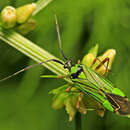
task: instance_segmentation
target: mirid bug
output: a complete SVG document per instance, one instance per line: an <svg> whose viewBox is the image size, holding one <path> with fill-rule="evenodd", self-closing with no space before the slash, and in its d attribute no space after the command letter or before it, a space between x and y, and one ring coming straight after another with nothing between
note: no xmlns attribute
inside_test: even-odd
<svg viewBox="0 0 130 130"><path fill-rule="evenodd" d="M56 62L64 66L63 67L63 68L68 70L69 74L64 76L61 76L61 78L68 78L72 81L73 85L83 93L86 94L92 98L100 104L104 106L103 107L112 112L114 112L120 115L122 115L130 117L130 102L123 92L119 89L114 87L113 86L110 82L105 79L90 68L86 66L79 63L77 64L73 64L72 60L70 59L65 55L61 45L61 40L59 28L56 15L55 16L56 24L56 28L58 36L59 46L61 53L65 60L65 62L62 62L56 59L50 59L46 61L36 64L29 66L9 76L5 78L0 80L1 81L7 80L8 79L22 72L31 68L51 61ZM109 62L109 58L107 58L103 60L99 66L97 66L97 68L99 67L106 62L108 63L106 67L106 71L107 71ZM57 76L43 76L46 77L50 77L57 78Z"/></svg>

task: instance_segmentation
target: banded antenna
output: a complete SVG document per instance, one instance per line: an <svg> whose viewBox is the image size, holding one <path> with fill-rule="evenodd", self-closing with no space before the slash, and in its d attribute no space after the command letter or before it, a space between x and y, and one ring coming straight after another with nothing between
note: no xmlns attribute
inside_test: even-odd
<svg viewBox="0 0 130 130"><path fill-rule="evenodd" d="M62 65L63 65L65 64L60 61L56 59L50 59L39 63L38 63L30 65L22 69L21 70L14 73L13 74L2 79L0 79L0 82L4 81L11 78L11 77L15 76L20 73L30 69L32 68L40 65L51 61L56 62Z"/></svg>
<svg viewBox="0 0 130 130"><path fill-rule="evenodd" d="M62 48L61 38L60 33L60 31L57 18L56 14L54 14L55 18L56 25L56 29L58 37L58 42L61 53L65 60L68 60L68 58L67 55L66 57Z"/></svg>

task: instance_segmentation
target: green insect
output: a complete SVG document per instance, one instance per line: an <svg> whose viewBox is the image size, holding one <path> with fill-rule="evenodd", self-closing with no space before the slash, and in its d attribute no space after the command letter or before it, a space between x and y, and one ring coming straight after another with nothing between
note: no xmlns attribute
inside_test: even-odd
<svg viewBox="0 0 130 130"><path fill-rule="evenodd" d="M55 14L56 24L56 29L58 34L59 46L62 55L66 61L64 63L56 59L52 59L36 64L29 66L1 80L0 81L3 81L22 72L31 68L50 61L56 62L62 65L63 65L64 69L67 69L69 73L68 75L61 77L64 78L68 78L73 82L74 86L78 89L83 93L86 94L96 101L100 104L104 106L104 108L112 112L118 113L117 114L130 117L130 101L128 101L128 99L125 95L120 89L113 87L113 85L108 81L91 69L91 68L81 64L73 64L71 60L66 57L62 49L61 45L61 41L58 23L57 20L56 16ZM109 58L105 58L101 63L102 64L104 64L107 60L109 64ZM54 78L58 76L43 76L46 77L52 77ZM99 64L98 68L100 66ZM108 68L107 66L106 69Z"/></svg>
<svg viewBox="0 0 130 130"><path fill-rule="evenodd" d="M99 103L103 105L106 109L110 111L115 112L118 114L126 116L130 116L130 103L125 95L120 89L116 88L113 87L112 84L105 80L105 79L90 68L89 68L86 66L81 65L79 64L74 65L76 66L71 67L71 72L72 80L79 89L86 94L93 98Z"/></svg>

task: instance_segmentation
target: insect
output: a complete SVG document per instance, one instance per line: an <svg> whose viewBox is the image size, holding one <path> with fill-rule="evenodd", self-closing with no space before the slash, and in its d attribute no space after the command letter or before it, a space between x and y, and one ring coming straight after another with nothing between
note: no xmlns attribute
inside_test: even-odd
<svg viewBox="0 0 130 130"><path fill-rule="evenodd" d="M56 59L50 59L46 61L36 64L34 64L23 69L1 80L0 81L3 81L8 79L22 72L31 68L51 61L56 62L62 65L63 65L64 69L67 69L69 73L69 74L65 76L60 76L63 78L68 78L73 82L74 86L78 88L82 93L86 94L102 105L108 110L112 112L114 112L120 115L122 115L130 117L130 102L123 92L119 89L114 87L113 86L110 82L105 79L90 68L86 66L79 63L77 64L73 64L71 59L67 59L69 58L65 55L61 45L61 40L59 28L56 15L55 16L56 24L56 28L58 36L59 46L61 53L65 60L65 62L62 62ZM100 65L105 63L107 61L109 64L109 58L105 58L97 68L101 66ZM107 63L106 69L108 68L108 64ZM52 77L57 77L55 76L49 76Z"/></svg>

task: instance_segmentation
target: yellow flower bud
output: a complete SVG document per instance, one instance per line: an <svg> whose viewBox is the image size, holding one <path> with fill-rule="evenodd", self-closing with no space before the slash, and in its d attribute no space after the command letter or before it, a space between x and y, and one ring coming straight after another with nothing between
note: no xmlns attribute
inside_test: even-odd
<svg viewBox="0 0 130 130"><path fill-rule="evenodd" d="M36 4L34 3L30 4L28 4L23 6L16 9L17 18L17 22L20 24L21 24L27 21L32 14L36 7Z"/></svg>
<svg viewBox="0 0 130 130"><path fill-rule="evenodd" d="M98 62L97 65L98 67L99 63L100 65L102 61L107 58L109 59L109 62L107 61L103 64L97 69L96 68L96 72L100 73L102 75L106 74L110 71L112 64L112 63L114 60L116 53L117 52L113 49L108 49L103 55L98 57L99 60L101 60L96 62ZM108 63L108 67L107 65ZM106 72L106 70L107 70L107 71Z"/></svg>
<svg viewBox="0 0 130 130"><path fill-rule="evenodd" d="M84 56L83 61L82 59L82 64L88 67L90 67L98 73L102 75L106 75L110 70L112 65L112 63L114 60L115 54L116 56L116 51L113 49L109 49L102 55L98 57L95 56L97 56L98 48L98 43L95 47L91 48L88 54Z"/></svg>
<svg viewBox="0 0 130 130"><path fill-rule="evenodd" d="M1 18L3 27L7 29L10 28L14 27L16 22L16 12L15 8L11 6L8 6L4 8L1 13Z"/></svg>
<svg viewBox="0 0 130 130"><path fill-rule="evenodd" d="M91 67L91 66L93 62L96 57L95 58L94 54L90 53L88 54L83 57L82 64L86 65L87 67Z"/></svg>
<svg viewBox="0 0 130 130"><path fill-rule="evenodd" d="M111 67L112 63L114 60L116 54L116 50L114 49L108 49L103 55L98 58L106 59L104 58L108 57L110 59L109 62L110 65L108 66Z"/></svg>
<svg viewBox="0 0 130 130"><path fill-rule="evenodd" d="M94 47L89 50L88 54L87 54L83 57L82 64L88 66L86 67L91 67L93 63L93 62L95 59L97 55L99 46L98 45L97 43Z"/></svg>

